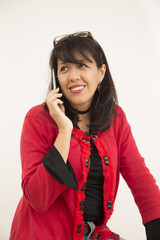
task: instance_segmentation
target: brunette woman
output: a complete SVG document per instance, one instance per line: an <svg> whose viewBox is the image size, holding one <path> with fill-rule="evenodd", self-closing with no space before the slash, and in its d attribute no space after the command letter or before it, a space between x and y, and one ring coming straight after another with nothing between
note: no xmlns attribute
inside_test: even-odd
<svg viewBox="0 0 160 240"><path fill-rule="evenodd" d="M27 113L24 122L21 139L22 183L23 195L17 208L12 225L10 240L67 240L100 239L104 240L115 239L122 239L119 235L111 231L107 226L114 208L114 203L121 173L131 190L145 226L148 240L160 240L160 192L141 155L138 150L125 114L118 104L115 87L109 69L105 55L101 47L89 32L80 32L59 37L54 40L54 47L50 57L51 79L50 90L45 103L34 107ZM51 82L55 78L55 83Z"/></svg>

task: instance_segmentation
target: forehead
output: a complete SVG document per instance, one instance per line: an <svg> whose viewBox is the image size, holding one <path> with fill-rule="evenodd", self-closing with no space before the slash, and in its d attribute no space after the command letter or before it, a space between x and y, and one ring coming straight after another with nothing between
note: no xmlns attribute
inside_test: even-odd
<svg viewBox="0 0 160 240"><path fill-rule="evenodd" d="M66 59L65 58L57 59L57 62L58 64L71 63L79 64L83 62L88 62L93 63L95 62L93 58L90 53L87 53L87 52L84 54L82 54L76 51L74 51L72 58Z"/></svg>

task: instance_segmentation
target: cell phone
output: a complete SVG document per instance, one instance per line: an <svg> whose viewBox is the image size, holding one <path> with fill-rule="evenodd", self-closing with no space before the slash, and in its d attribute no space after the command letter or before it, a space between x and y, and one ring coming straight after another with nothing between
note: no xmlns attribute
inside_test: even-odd
<svg viewBox="0 0 160 240"><path fill-rule="evenodd" d="M54 69L52 69L52 77L53 89L56 89L56 81Z"/></svg>

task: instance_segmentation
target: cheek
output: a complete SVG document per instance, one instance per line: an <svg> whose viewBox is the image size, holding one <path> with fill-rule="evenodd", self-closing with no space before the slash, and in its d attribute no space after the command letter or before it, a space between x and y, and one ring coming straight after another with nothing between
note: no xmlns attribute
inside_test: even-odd
<svg viewBox="0 0 160 240"><path fill-rule="evenodd" d="M66 83L65 79L61 77L62 78L58 78L59 84L62 90L63 89L64 89L66 85Z"/></svg>
<svg viewBox="0 0 160 240"><path fill-rule="evenodd" d="M92 75L91 79L90 84L93 88L97 88L98 84L99 84L100 80L99 76L96 74L94 75Z"/></svg>

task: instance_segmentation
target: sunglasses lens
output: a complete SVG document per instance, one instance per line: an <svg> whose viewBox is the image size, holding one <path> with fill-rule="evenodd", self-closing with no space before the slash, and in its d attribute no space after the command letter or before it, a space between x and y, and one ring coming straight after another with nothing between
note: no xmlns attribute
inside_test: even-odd
<svg viewBox="0 0 160 240"><path fill-rule="evenodd" d="M66 35L62 35L60 36L59 36L54 39L54 43L56 44L60 41L64 40L64 39L68 37Z"/></svg>
<svg viewBox="0 0 160 240"><path fill-rule="evenodd" d="M84 37L88 37L88 32L80 32L75 35L73 36Z"/></svg>
<svg viewBox="0 0 160 240"><path fill-rule="evenodd" d="M70 37L74 36L81 37L91 37L93 40L93 38L90 32L86 31L82 32L78 32L73 34L63 35L59 36L54 39L54 47L57 43L69 38Z"/></svg>

